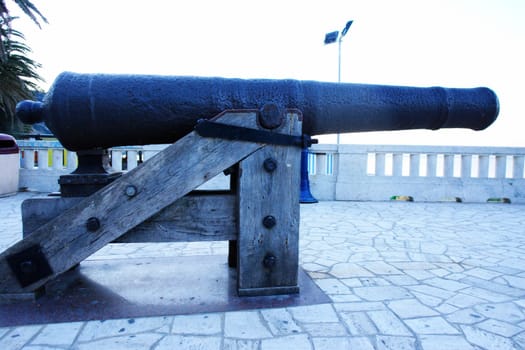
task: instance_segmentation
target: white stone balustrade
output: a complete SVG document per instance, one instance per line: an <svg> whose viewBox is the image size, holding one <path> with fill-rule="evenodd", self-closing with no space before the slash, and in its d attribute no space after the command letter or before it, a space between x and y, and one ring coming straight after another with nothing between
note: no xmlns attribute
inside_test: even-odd
<svg viewBox="0 0 525 350"><path fill-rule="evenodd" d="M19 187L46 192L54 192L59 191L58 178L62 175L68 174L75 170L77 165L77 158L76 153L65 150L58 141L50 141L18 140L17 142L21 152ZM167 146L165 145L149 145L147 146L134 146L116 147L109 150L111 167L115 171L128 171L138 166L142 162L148 159Z"/></svg>
<svg viewBox="0 0 525 350"><path fill-rule="evenodd" d="M525 203L525 181L524 177L525 155L525 148L490 147L368 145L336 145L322 144L312 146L309 156L310 185L313 195L320 200L347 200L378 201L387 200L396 195L411 196L417 201L438 201L460 199L465 202L484 202L491 198L508 198L514 203ZM18 141L21 153L20 186L47 192L58 191L58 176L72 172L75 168L77 160L74 152L66 152L57 141L25 141ZM110 150L113 171L129 171L161 150L167 145L137 146L117 147ZM223 188L228 183L222 174L211 184L207 184L204 188L218 187Z"/></svg>
<svg viewBox="0 0 525 350"><path fill-rule="evenodd" d="M465 202L485 202L490 198L508 198L514 203L525 203L525 187L524 170L525 148L495 147L429 146L370 145L320 145L311 147L309 158L315 163L319 159L332 158L333 169L309 168L312 194L319 200L366 200L375 201L388 200L393 196L410 196L419 201L446 201L458 198Z"/></svg>

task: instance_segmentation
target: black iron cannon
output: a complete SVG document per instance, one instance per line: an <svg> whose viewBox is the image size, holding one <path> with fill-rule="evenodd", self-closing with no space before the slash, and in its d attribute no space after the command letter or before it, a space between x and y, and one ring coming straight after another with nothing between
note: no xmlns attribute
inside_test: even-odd
<svg viewBox="0 0 525 350"><path fill-rule="evenodd" d="M289 108L299 109L303 116L303 132L310 135L355 132L417 129L468 128L476 130L484 129L496 119L499 108L497 96L488 88L461 89L436 87L422 88L413 87L331 83L310 81L282 80L252 80L169 76L78 74L65 72L58 77L42 103L24 101L17 106L17 114L23 122L32 123L43 121L67 149L74 151L125 145L172 143L190 132L200 118L210 118L225 110L238 109L259 109L270 102L282 110Z"/></svg>

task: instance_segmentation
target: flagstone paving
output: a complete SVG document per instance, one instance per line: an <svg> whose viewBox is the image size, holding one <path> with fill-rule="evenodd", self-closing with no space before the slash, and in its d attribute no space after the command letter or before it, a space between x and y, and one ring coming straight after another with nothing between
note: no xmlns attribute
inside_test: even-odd
<svg viewBox="0 0 525 350"><path fill-rule="evenodd" d="M0 350L20 349L246 349L409 349L435 350L442 349L525 349L525 206L501 204L373 202L323 202L301 207L300 264L331 299L331 303L319 305L186 315L36 325L0 328ZM109 245L89 259L224 254L228 251L226 242L190 243ZM0 198L0 251L21 238L20 202L35 193L20 193L14 197Z"/></svg>

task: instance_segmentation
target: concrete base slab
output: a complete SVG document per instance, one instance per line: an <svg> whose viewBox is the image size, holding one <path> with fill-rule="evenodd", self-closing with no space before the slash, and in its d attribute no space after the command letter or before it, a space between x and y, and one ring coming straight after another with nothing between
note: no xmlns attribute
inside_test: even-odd
<svg viewBox="0 0 525 350"><path fill-rule="evenodd" d="M300 294L250 297L239 297L237 293L236 270L228 267L226 255L207 256L98 260L86 260L79 267L65 273L46 285L46 294L35 300L22 300L0 305L0 327L36 324L171 315L231 311L250 309L282 307L327 303L331 300L323 293L303 270L299 269L299 280Z"/></svg>

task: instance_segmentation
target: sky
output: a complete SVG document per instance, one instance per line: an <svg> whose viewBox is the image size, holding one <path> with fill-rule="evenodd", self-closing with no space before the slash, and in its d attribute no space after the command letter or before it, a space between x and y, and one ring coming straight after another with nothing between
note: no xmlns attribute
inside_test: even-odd
<svg viewBox="0 0 525 350"><path fill-rule="evenodd" d="M32 0L49 21L40 29L22 14L13 26L25 34L27 44L33 49L32 58L43 65L39 72L46 81L40 85L46 90L61 71L70 71L84 73L118 73L312 80L335 82L338 78L338 44L323 45L325 33L343 29L348 20L355 21L341 44L341 81L351 83L421 86L468 87L487 86L497 93L500 103L499 119L485 131L477 132L463 129L430 131L414 131L346 134L341 136L341 143L498 146L525 147L524 127L525 107L522 85L525 81L525 1L521 0L289 0L203 0L181 1L151 0ZM12 0L5 0L14 15L20 14ZM321 138L324 143L335 143L335 136Z"/></svg>

